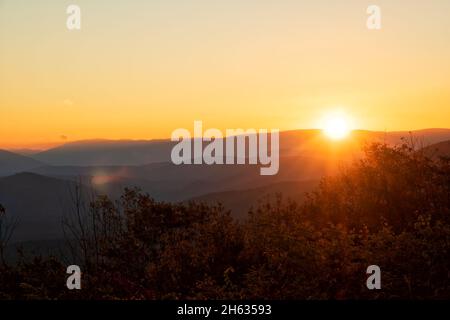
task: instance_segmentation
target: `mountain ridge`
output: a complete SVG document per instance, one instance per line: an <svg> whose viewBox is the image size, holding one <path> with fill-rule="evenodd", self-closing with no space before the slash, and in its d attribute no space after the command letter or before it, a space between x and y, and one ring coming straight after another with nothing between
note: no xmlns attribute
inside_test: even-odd
<svg viewBox="0 0 450 320"><path fill-rule="evenodd" d="M30 170L45 165L45 163L32 158L28 156L25 156L5 150L0 149L0 176L4 176L12 174L17 172Z"/></svg>
<svg viewBox="0 0 450 320"><path fill-rule="evenodd" d="M31 155L33 159L52 165L65 166L71 165L80 166L89 166L112 165L120 166L127 165L143 165L160 162L169 162L172 148L177 143L167 139L140 140L124 139L117 140L105 139L91 139L71 142ZM425 129L414 131L393 131L389 132L362 130L354 130L347 142L334 141L324 138L322 131L318 129L308 129L304 130L290 130L280 132L280 153L284 151L285 155L294 154L304 147L308 147L308 143L314 143L318 141L325 145L346 143L350 141L360 144L365 140L374 140L391 144L397 144L402 143L402 138L408 139L412 138L427 145L450 139L450 129Z"/></svg>

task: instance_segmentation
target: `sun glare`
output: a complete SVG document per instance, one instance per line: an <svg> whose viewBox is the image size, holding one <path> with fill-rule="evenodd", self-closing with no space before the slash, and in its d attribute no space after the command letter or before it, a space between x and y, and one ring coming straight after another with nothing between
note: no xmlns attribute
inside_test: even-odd
<svg viewBox="0 0 450 320"><path fill-rule="evenodd" d="M331 139L335 140L339 140L343 139L349 135L351 131L350 121L345 115L339 114L334 114L325 118L323 122L322 128L325 135Z"/></svg>

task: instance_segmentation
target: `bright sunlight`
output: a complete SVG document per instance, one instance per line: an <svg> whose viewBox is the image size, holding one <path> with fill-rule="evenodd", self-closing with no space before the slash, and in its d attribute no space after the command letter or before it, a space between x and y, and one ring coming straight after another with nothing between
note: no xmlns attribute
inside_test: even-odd
<svg viewBox="0 0 450 320"><path fill-rule="evenodd" d="M322 127L325 135L331 139L335 140L339 140L343 139L349 135L352 129L349 118L344 114L339 113L337 114L330 114L323 120Z"/></svg>

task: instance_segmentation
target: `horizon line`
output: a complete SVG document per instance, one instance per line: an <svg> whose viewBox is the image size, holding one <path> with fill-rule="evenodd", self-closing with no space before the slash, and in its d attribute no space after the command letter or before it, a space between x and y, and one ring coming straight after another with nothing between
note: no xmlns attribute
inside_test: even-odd
<svg viewBox="0 0 450 320"><path fill-rule="evenodd" d="M69 140L61 142L55 142L37 143L33 146L23 145L14 146L0 145L0 150L11 151L11 152L24 151L32 153L45 151L71 144L82 143L111 142L111 143L118 142L146 142L171 141L170 137L165 138L150 138L146 139L140 138L121 138L117 139L105 138L93 138L73 140ZM445 130L450 130L450 128L436 127L430 127L432 128L427 128L407 130L394 130L392 131L386 130L353 129L351 132L361 132L384 133L390 133L394 134L403 133L410 133L426 131ZM317 128L309 128L307 129L294 129L280 130L279 133L284 133L300 131L323 131L323 129ZM198 138L197 136L192 138Z"/></svg>

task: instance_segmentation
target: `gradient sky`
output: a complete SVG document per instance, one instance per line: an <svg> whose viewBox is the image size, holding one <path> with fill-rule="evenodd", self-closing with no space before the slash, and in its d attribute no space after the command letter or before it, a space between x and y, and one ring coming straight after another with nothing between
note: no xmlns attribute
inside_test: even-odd
<svg viewBox="0 0 450 320"><path fill-rule="evenodd" d="M182 127L192 130L193 120L203 120L205 128L278 128L282 130L314 127L329 112L340 109L354 119L355 127L373 130L404 130L435 127L450 127L450 0L391 0L387 1L327 0L302 1L298 0L162 0L145 1L85 0L62 1L0 0L0 148L41 148L52 144L90 138L133 139L168 138L174 129ZM378 4L382 10L382 31L369 31L366 27L366 9L369 4ZM66 9L69 4L78 4L81 8L83 28L79 31L66 30Z"/></svg>

